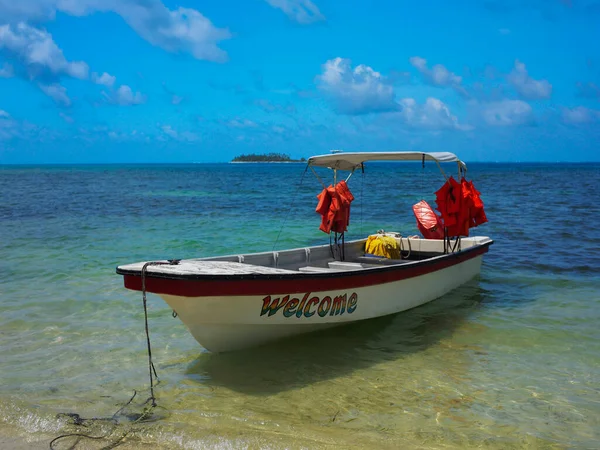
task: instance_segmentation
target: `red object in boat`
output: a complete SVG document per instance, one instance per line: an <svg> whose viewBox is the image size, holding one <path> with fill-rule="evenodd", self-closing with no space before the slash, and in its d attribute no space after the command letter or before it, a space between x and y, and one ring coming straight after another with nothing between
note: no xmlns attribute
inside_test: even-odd
<svg viewBox="0 0 600 450"><path fill-rule="evenodd" d="M342 233L346 231L349 224L350 210L350 203L355 199L350 191L345 181L342 180L334 186L330 186L324 189L317 197L319 200L316 210L322 217L321 224L319 229L328 234L332 231Z"/></svg>
<svg viewBox="0 0 600 450"><path fill-rule="evenodd" d="M427 239L443 239L444 237L443 224L441 218L436 214L428 203L424 200L423 200L413 205L413 209L417 222L417 226L422 235Z"/></svg>
<svg viewBox="0 0 600 450"><path fill-rule="evenodd" d="M480 197L480 193L474 186L472 182L463 178L461 181L463 196L469 209L469 228L475 227L488 221L484 211L484 205Z"/></svg>
<svg viewBox="0 0 600 450"><path fill-rule="evenodd" d="M444 185L435 193L438 212L440 211L443 224L447 229L447 236L452 237L469 235L469 229L487 222L484 210L484 206L479 193L476 189L471 181L467 181L463 176L460 183L451 176Z"/></svg>

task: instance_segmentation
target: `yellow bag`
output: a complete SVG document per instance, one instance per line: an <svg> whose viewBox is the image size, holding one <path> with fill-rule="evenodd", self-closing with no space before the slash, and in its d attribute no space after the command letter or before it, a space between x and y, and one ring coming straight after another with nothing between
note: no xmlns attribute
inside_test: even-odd
<svg viewBox="0 0 600 450"><path fill-rule="evenodd" d="M398 243L395 238L391 236L382 235L376 234L378 235L370 235L367 240L365 246L365 253L387 258L390 259L401 259L400 249Z"/></svg>

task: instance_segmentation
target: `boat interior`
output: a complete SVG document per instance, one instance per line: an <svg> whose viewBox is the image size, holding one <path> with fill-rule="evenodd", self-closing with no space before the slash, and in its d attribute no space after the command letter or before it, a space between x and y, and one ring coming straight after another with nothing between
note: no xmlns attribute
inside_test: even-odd
<svg viewBox="0 0 600 450"><path fill-rule="evenodd" d="M393 259L365 253L365 245L368 239L362 239L329 245L325 245L279 251L232 255L196 259L187 261L215 261L228 262L283 270L303 272L333 272L359 270L367 268L404 264L444 255L448 246L444 244L444 240L425 239L417 237L402 237L398 235L395 239L400 249L400 258ZM460 242L453 241L449 244L454 247L454 252L482 244L487 238L470 237L461 239Z"/></svg>

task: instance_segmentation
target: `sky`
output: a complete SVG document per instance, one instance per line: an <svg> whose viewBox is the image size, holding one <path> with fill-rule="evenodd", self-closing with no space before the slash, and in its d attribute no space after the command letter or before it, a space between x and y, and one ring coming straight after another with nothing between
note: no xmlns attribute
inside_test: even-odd
<svg viewBox="0 0 600 450"><path fill-rule="evenodd" d="M600 0L481 0L477 1L325 0L0 0L0 164L95 163L225 162L240 154L279 152L298 158L333 151L451 151L466 161L600 161Z"/></svg>

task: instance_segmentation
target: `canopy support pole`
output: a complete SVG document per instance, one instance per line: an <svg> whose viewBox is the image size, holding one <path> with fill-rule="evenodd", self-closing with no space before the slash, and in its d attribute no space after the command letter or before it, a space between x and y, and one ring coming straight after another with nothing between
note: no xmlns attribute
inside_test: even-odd
<svg viewBox="0 0 600 450"><path fill-rule="evenodd" d="M445 172L441 166L439 162L440 161L435 160L436 163L440 171L444 177L446 181L449 181L449 179Z"/></svg>
<svg viewBox="0 0 600 450"><path fill-rule="evenodd" d="M354 167L351 172L348 176L345 181L347 183L350 179L354 173L355 169ZM364 172L364 167L363 169L363 174Z"/></svg>
<svg viewBox="0 0 600 450"><path fill-rule="evenodd" d="M322 185L324 189L326 189L326 185L325 184L319 175L318 175L313 166L307 166L310 167L312 171L315 176L319 181Z"/></svg>

